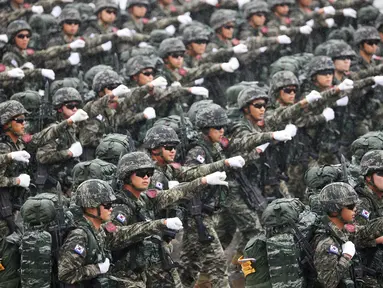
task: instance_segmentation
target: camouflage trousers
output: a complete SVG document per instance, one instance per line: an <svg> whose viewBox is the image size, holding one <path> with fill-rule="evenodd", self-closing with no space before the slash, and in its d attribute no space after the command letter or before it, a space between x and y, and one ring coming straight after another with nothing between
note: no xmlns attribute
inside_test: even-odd
<svg viewBox="0 0 383 288"><path fill-rule="evenodd" d="M215 239L210 243L199 243L197 227L194 219L188 219L187 227L184 231L183 242L181 253L181 263L180 274L183 285L188 288L192 286L197 280L199 272L200 273L198 283L199 284L210 282L212 287L221 288L230 288L229 284L226 261L223 249L218 236L215 230L212 218L204 215L203 222L206 227L207 231Z"/></svg>

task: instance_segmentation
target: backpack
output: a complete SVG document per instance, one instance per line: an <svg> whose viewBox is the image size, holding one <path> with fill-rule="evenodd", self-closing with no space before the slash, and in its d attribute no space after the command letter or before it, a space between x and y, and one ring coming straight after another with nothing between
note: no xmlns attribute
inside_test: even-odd
<svg viewBox="0 0 383 288"><path fill-rule="evenodd" d="M246 276L246 287L269 288L283 287L288 288L300 288L311 279L305 279L311 277L315 271L313 264L313 252L310 244L310 240L313 236L317 221L317 217L315 213L311 212L304 204L297 199L289 199L283 198L275 200L268 205L262 215L262 221L267 233L263 235L258 235L252 238L247 244L244 251L244 258L255 258L256 260L252 265L255 271ZM310 266L311 273L303 270Z"/></svg>
<svg viewBox="0 0 383 288"><path fill-rule="evenodd" d="M124 155L128 153L136 151L134 141L130 135L121 134L117 133L109 133L111 134L104 135L96 149L95 154L97 158L110 162L117 165L120 158Z"/></svg>
<svg viewBox="0 0 383 288"><path fill-rule="evenodd" d="M270 77L271 77L276 73L280 71L289 71L293 72L298 79L301 74L303 69L306 65L311 60L314 55L309 53L301 53L297 54L286 56L281 57L270 65Z"/></svg>

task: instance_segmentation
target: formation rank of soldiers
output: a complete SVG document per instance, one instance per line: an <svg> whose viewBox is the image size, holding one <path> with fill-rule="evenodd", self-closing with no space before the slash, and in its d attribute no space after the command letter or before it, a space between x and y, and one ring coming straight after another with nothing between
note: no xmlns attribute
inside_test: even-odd
<svg viewBox="0 0 383 288"><path fill-rule="evenodd" d="M377 8L381 0L108 0L0 0L0 284L1 288L97 287L202 288L250 287L254 288L383 287L383 16Z"/></svg>

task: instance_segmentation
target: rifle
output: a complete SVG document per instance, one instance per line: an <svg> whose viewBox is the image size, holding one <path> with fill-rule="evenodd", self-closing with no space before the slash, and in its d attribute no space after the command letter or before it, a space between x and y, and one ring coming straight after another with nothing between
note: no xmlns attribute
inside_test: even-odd
<svg viewBox="0 0 383 288"><path fill-rule="evenodd" d="M203 205L201 200L200 195L195 195L189 202L189 210L191 215L194 219L196 223L199 241L201 243L211 243L214 239L214 237L209 234L206 227L203 222L202 217L202 205Z"/></svg>
<svg viewBox="0 0 383 288"><path fill-rule="evenodd" d="M187 151L186 151L188 143L189 143L187 136L187 135L184 112L180 103L180 101L179 100L176 104L176 109L178 110L180 117L180 125L181 123L180 132L180 141L181 139L180 148L180 162L183 163L184 163L186 159L186 155Z"/></svg>
<svg viewBox="0 0 383 288"><path fill-rule="evenodd" d="M349 184L347 169L346 160L343 154L341 154L341 160L342 176L342 182L344 182L348 184Z"/></svg>

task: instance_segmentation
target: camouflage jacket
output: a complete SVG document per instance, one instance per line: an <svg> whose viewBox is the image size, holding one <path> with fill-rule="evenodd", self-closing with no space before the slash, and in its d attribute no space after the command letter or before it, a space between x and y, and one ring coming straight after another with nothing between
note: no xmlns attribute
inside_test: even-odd
<svg viewBox="0 0 383 288"><path fill-rule="evenodd" d="M176 5L172 4L165 6L157 2L152 6L151 13L151 17L160 18L168 18L184 14L187 12L195 12L203 9L206 8L206 4L205 6L201 1L197 0L192 0L194 1L186 1L180 5Z"/></svg>
<svg viewBox="0 0 383 288"><path fill-rule="evenodd" d="M382 199L378 197L376 193L372 191L369 187L365 186L364 187L358 186L356 190L361 201L360 205L357 207L357 211L356 220L359 225L366 225L369 221L383 216L383 203Z"/></svg>
<svg viewBox="0 0 383 288"><path fill-rule="evenodd" d="M163 29L170 25L173 25L178 23L177 17L166 17L168 18L153 19L141 18L143 19L135 20L131 19L131 20L124 23L123 26L124 28L128 28L144 34L149 34L152 30L157 29Z"/></svg>

